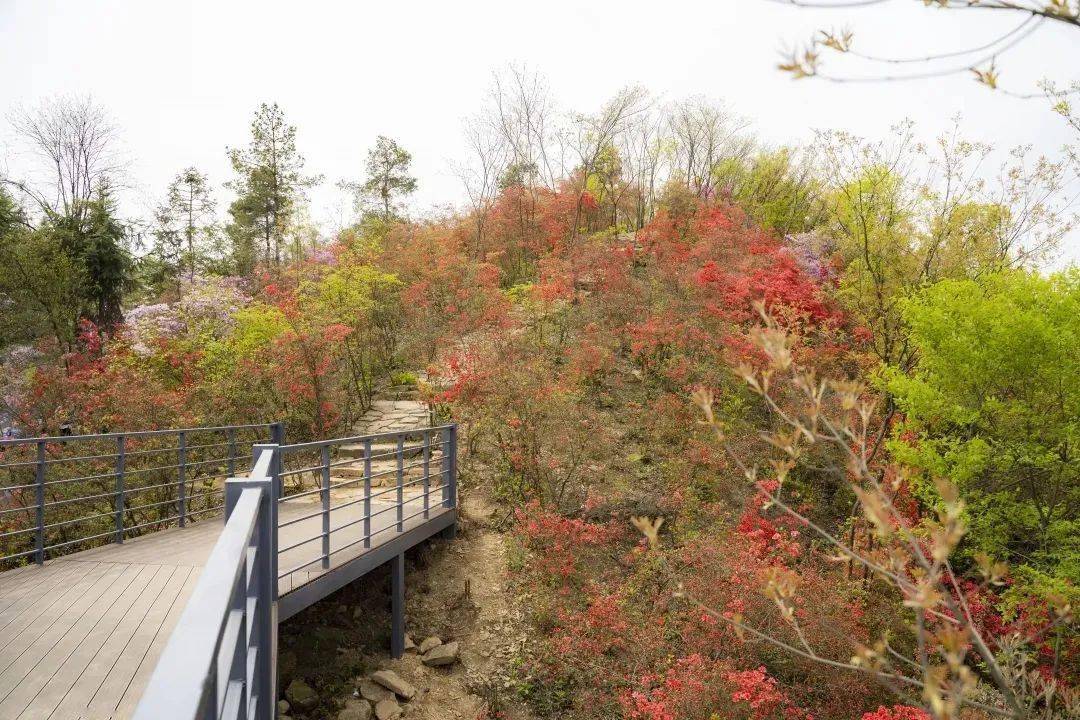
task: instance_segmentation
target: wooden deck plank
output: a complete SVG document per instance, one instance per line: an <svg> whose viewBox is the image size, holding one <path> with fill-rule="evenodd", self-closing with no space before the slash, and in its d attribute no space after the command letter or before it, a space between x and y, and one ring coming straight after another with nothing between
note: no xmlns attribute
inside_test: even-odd
<svg viewBox="0 0 1080 720"><path fill-rule="evenodd" d="M65 631L79 611L98 594L105 592L108 588L123 571L124 565L96 564L76 582L60 593L37 614L25 622L10 626L13 632L9 641L5 642L3 649L3 660L0 660L0 679L10 664L48 633L56 631L58 624L60 633Z"/></svg>
<svg viewBox="0 0 1080 720"><path fill-rule="evenodd" d="M107 707L110 702L115 706L115 718L127 718L131 717L153 672L155 665L182 613L188 599L195 588L200 572L196 569L188 577L160 625L155 631L150 643L126 685L114 685L119 691L106 696L103 689L94 700L91 707Z"/></svg>
<svg viewBox="0 0 1080 720"><path fill-rule="evenodd" d="M85 709L85 718L109 718L122 706L131 688L135 687L130 709L126 712L131 712L153 668L153 662L145 662L147 657L156 658L160 653L192 591L199 575L199 568L179 566L141 623L139 627L88 699ZM139 682L139 672L145 673Z"/></svg>
<svg viewBox="0 0 1080 720"><path fill-rule="evenodd" d="M73 584L77 584L89 573L94 573L99 563L84 562L57 566L47 566L41 569L38 588L23 593L14 603L0 611L0 651L6 645L2 638L10 634L13 628L26 624L50 607L57 599L56 593L64 594Z"/></svg>
<svg viewBox="0 0 1080 720"><path fill-rule="evenodd" d="M88 624L93 625L108 608L136 579L144 566L116 565L121 570L114 581L106 575L99 592L85 595L73 605L73 612L62 616L0 675L0 717L18 717L29 700L26 696L32 687L35 695L41 676L35 672L47 657L55 657L57 647L66 648L82 637Z"/></svg>
<svg viewBox="0 0 1080 720"><path fill-rule="evenodd" d="M22 717L26 720L45 720L55 716L59 706L67 701L76 708L81 701L84 711L92 690L100 683L101 675L118 656L178 567L173 566L146 566L154 570L146 585L139 590L131 605L107 620L103 618L88 636L83 639L23 712ZM80 713L68 713L65 717L78 717Z"/></svg>

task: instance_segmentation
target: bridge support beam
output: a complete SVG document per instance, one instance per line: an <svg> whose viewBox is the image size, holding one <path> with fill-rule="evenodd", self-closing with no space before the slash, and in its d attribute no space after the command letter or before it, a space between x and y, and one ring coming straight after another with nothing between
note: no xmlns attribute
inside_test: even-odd
<svg viewBox="0 0 1080 720"><path fill-rule="evenodd" d="M405 636L404 606L405 576L404 553L400 553L392 559L391 585L392 607L391 647L391 655L395 660L400 658L404 655Z"/></svg>

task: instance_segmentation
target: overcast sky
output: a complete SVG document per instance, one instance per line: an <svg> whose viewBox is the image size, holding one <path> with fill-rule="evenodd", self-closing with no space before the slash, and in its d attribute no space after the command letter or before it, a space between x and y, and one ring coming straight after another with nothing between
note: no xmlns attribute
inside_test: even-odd
<svg viewBox="0 0 1080 720"><path fill-rule="evenodd" d="M942 12L905 0L861 10L803 10L763 0L568 2L361 2L120 0L0 0L0 113L62 93L90 93L121 126L134 192L128 208L155 200L178 169L194 164L210 174L223 208L230 197L220 186L230 176L224 148L245 144L253 109L262 101L277 101L298 128L298 143L311 172L325 175L324 185L312 192L313 217L332 226L342 203L335 181L361 175L364 154L378 133L393 136L412 152L420 187L412 205L419 208L460 203L463 191L449 164L463 157L462 119L476 112L495 70L522 63L545 76L561 107L593 111L621 87L639 83L667 100L699 94L723 100L751 121L759 137L774 144L806 141L814 128L843 128L876 139L905 116L915 120L920 137L931 139L962 112L973 135L1002 149L1023 143L1054 157L1072 136L1042 100L1016 100L979 88L967 74L921 82L836 85L814 80L795 82L775 69L781 48L821 27L851 25L859 48L882 55L915 55L989 40L1021 20L1008 13ZM1052 67L1080 67L1080 32L1048 23L1025 43L999 60L1004 84L1026 91ZM9 167L17 170L8 124L0 121L0 137ZM1074 232L1064 255L1080 261L1080 240Z"/></svg>

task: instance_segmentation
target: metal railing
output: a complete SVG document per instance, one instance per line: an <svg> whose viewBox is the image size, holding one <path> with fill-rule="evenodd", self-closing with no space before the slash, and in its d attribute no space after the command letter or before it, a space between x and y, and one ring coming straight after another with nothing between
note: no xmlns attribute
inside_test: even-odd
<svg viewBox="0 0 1080 720"><path fill-rule="evenodd" d="M28 562L42 563L50 557L111 542L123 543L125 538L206 517L223 509L224 480L235 475L237 462L247 463L246 446L260 442L283 443L283 427L278 423L0 440L0 569Z"/></svg>
<svg viewBox="0 0 1080 720"><path fill-rule="evenodd" d="M278 502L318 505L310 511L289 514L279 522L278 529L297 527L288 542L280 547L280 553L305 549L301 558L292 560L278 575L278 580L315 565L329 569L333 558L362 544L365 549L371 547L372 539L389 532L402 533L409 521L421 516L427 519L435 507L451 508L456 506L457 425L445 425L281 446L278 474L281 480ZM316 517L321 519L320 529L305 534L303 527ZM373 523L389 513L393 513L391 522L373 528ZM338 543L331 542L346 531L351 536ZM346 495L351 492L356 496L334 500L333 494ZM345 468L352 471L352 477L340 477ZM354 537L357 526L361 526L359 536ZM386 506L377 509L372 506L377 503Z"/></svg>
<svg viewBox="0 0 1080 720"><path fill-rule="evenodd" d="M254 467L247 479L230 478L226 483L226 523L142 696L134 716L137 720L197 719L271 719L275 714L277 631L276 602L276 482L272 475L277 459L277 445L256 445Z"/></svg>
<svg viewBox="0 0 1080 720"><path fill-rule="evenodd" d="M319 541L321 553L305 560L299 568L317 565L329 569L332 556L359 543L370 549L372 538L387 530L403 534L410 519L457 506L457 426L449 425L290 445L254 445L254 467L247 478L226 480L226 524L136 709L135 720L271 719L275 716L278 594L278 581L299 569L277 572L280 555ZM282 528L298 527L320 517L319 531L280 547ZM301 511L281 521L282 503L306 501L319 506L311 513ZM332 550L330 540L334 533L363 524L361 534ZM361 496L333 505L331 491L360 485ZM333 526L331 512L363 506L362 515ZM393 479L385 489L373 493L372 484L382 473L374 470L383 461L393 466L382 475ZM333 470L360 465L359 477L333 482ZM393 511L393 521L373 532L372 519ZM372 501L389 493L393 498L389 506L373 512ZM408 487L418 487L410 499L405 496ZM416 505L415 513L405 514L408 505ZM437 486L438 502L430 502Z"/></svg>

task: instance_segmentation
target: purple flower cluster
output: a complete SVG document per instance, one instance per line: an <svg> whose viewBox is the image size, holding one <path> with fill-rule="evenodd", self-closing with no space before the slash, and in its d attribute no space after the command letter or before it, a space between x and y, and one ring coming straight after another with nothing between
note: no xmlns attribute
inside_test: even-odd
<svg viewBox="0 0 1080 720"><path fill-rule="evenodd" d="M249 303L252 297L243 289L243 282L240 278L211 276L195 278L193 282L184 282L182 298L174 304L160 303L137 306L126 313L126 324L133 351L142 356L153 355L155 340L176 338L196 332L207 333L214 337L220 337L228 333L235 324L234 314Z"/></svg>
<svg viewBox="0 0 1080 720"><path fill-rule="evenodd" d="M820 282L831 283L836 279L836 271L832 263L832 257L836 250L835 242L829 238L813 232L807 232L786 236L786 241L794 258L804 272Z"/></svg>

